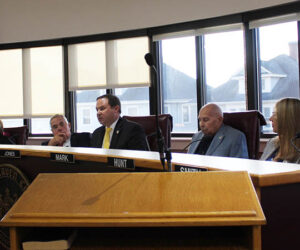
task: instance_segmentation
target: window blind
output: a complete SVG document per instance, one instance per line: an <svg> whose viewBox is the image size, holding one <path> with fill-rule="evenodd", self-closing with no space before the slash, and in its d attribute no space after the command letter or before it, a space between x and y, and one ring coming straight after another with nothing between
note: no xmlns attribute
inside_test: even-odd
<svg viewBox="0 0 300 250"><path fill-rule="evenodd" d="M166 33L155 35L153 37L153 41L159 41L169 39L184 37L190 36L194 36L195 34L195 30L185 30L187 31L176 32Z"/></svg>
<svg viewBox="0 0 300 250"><path fill-rule="evenodd" d="M244 29L243 28L243 24L241 23L236 23L234 24L222 25L210 27L202 28L198 29L195 31L196 35L201 35L217 33L224 32L235 31Z"/></svg>
<svg viewBox="0 0 300 250"><path fill-rule="evenodd" d="M74 90L108 88L118 88L139 87L150 86L150 69L144 59L144 55L149 52L149 41L148 37L140 37L136 38L131 38L88 43L80 44L76 44L68 46L69 62L69 90L74 91Z"/></svg>
<svg viewBox="0 0 300 250"><path fill-rule="evenodd" d="M287 22L295 21L299 21L300 19L300 13L292 13L294 14L285 15L269 18L262 19L250 21L249 24L249 28L251 29L258 28L264 26L277 24Z"/></svg>
<svg viewBox="0 0 300 250"><path fill-rule="evenodd" d="M34 48L26 49L6 50L0 51L0 84L1 88L0 97L0 117L5 119L14 118L20 118L49 117L57 113L64 114L64 95L62 46L53 46L52 47Z"/></svg>

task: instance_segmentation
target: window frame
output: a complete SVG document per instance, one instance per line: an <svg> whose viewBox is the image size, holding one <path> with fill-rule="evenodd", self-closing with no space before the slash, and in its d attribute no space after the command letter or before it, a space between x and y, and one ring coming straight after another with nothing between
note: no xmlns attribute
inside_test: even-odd
<svg viewBox="0 0 300 250"><path fill-rule="evenodd" d="M152 42L152 36L164 33L177 32L188 30L242 22L244 26L245 56L246 63L245 73L247 77L246 88L246 101L248 110L254 109L261 110L261 103L259 78L260 74L260 65L258 65L257 54L259 47L257 43L259 36L255 29L249 29L249 21L259 19L300 12L300 2L297 1L272 7L224 16L182 23L177 23L156 27L125 31L76 37L62 38L49 40L22 42L5 44L0 44L0 50L19 48L27 48L48 46L59 45L63 45L63 57L65 97L65 113L72 126L72 131L76 131L76 112L75 108L76 98L75 92L68 92L68 53L67 46L71 44L106 40L113 39L129 38L141 36L149 36L150 40L150 51L153 55L157 68L161 67L159 64L161 53L158 42ZM204 81L205 77L204 73L203 56L203 41L197 36L195 40L196 46L196 53L197 77L196 82L197 94L197 105L199 110L206 102L205 97ZM157 101L158 113L162 113L162 89L159 75L156 80L155 74L151 71L151 80L152 84L149 88L150 114L155 114L155 107L154 103L156 94L153 85L156 84L156 90L159 97ZM24 125L29 126L30 136L51 136L48 134L31 134L31 119L24 119ZM172 133L172 136L185 137L193 134L185 133L178 134ZM300 42L300 24L298 20L298 40ZM298 58L300 58L300 44L298 41ZM113 89L106 89L107 93L112 93ZM273 134L264 134L265 137L273 136Z"/></svg>

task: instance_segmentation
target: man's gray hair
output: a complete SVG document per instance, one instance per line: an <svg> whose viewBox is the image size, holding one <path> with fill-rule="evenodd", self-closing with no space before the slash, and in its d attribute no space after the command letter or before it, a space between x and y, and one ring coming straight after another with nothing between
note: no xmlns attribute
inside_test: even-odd
<svg viewBox="0 0 300 250"><path fill-rule="evenodd" d="M51 123L53 119L58 118L62 118L66 121L67 125L69 123L67 119L64 115L60 114L56 114L52 116L50 120L50 129L51 127Z"/></svg>

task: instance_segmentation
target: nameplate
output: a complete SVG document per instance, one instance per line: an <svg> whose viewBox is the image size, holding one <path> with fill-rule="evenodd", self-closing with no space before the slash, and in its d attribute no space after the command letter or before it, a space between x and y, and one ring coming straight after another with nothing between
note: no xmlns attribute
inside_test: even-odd
<svg viewBox="0 0 300 250"><path fill-rule="evenodd" d="M70 163L75 163L75 158L73 154L69 154L55 153L50 153L50 159L57 162Z"/></svg>
<svg viewBox="0 0 300 250"><path fill-rule="evenodd" d="M209 171L205 168L198 168L186 166L180 165L175 165L175 172L196 172Z"/></svg>
<svg viewBox="0 0 300 250"><path fill-rule="evenodd" d="M106 158L108 159L107 161L108 165L119 168L128 169L134 170L135 169L134 160L130 159L118 158L110 157Z"/></svg>
<svg viewBox="0 0 300 250"><path fill-rule="evenodd" d="M0 157L13 158L21 158L21 154L19 150L0 150Z"/></svg>

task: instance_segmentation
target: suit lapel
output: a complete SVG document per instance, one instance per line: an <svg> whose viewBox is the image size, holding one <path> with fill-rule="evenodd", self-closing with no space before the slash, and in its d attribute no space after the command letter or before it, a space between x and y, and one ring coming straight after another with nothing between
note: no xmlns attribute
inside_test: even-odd
<svg viewBox="0 0 300 250"><path fill-rule="evenodd" d="M99 132L99 138L97 142L96 141L97 147L98 147L102 148L103 140L105 132L105 126L102 126L100 131Z"/></svg>
<svg viewBox="0 0 300 250"><path fill-rule="evenodd" d="M196 138L193 140L198 142L195 142L191 151L192 154L193 152L193 155L196 151L199 145L201 140L204 135L201 131Z"/></svg>
<svg viewBox="0 0 300 250"><path fill-rule="evenodd" d="M222 125L222 126L216 134L213 139L206 153L206 155L211 155L215 152L217 148L221 143L223 140L225 136L224 131L224 125Z"/></svg>
<svg viewBox="0 0 300 250"><path fill-rule="evenodd" d="M120 117L115 127L112 137L110 144L110 148L115 148L117 144L120 132L123 125L123 119L121 118Z"/></svg>
<svg viewBox="0 0 300 250"><path fill-rule="evenodd" d="M70 143L71 147L76 146L75 143L76 145L75 140L75 139L73 135L71 133L70 139Z"/></svg>

